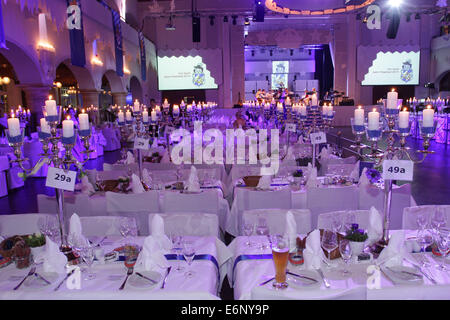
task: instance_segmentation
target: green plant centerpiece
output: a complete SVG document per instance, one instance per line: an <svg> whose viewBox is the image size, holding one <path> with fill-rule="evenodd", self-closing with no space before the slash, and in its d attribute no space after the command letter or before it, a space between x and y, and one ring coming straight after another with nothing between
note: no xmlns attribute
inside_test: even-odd
<svg viewBox="0 0 450 320"><path fill-rule="evenodd" d="M25 243L31 248L35 248L43 246L46 244L45 236L43 234L39 233L35 233L24 237Z"/></svg>
<svg viewBox="0 0 450 320"><path fill-rule="evenodd" d="M300 168L299 170L297 170L292 174L294 178L302 178L303 176L303 172Z"/></svg>
<svg viewBox="0 0 450 320"><path fill-rule="evenodd" d="M367 232L365 230L361 229L358 228L358 224L352 224L352 228L346 231L345 239L349 241L350 246L352 250L352 256L356 256L360 255L363 251L365 246L365 243L368 238Z"/></svg>

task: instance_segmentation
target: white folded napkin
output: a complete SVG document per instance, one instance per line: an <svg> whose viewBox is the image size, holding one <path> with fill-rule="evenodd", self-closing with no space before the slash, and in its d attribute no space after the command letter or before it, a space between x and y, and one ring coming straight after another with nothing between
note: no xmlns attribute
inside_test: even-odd
<svg viewBox="0 0 450 320"><path fill-rule="evenodd" d="M380 214L376 208L372 206L370 209L369 218L369 227L367 232L369 245L370 245L378 241L383 235L383 227L382 218Z"/></svg>
<svg viewBox="0 0 450 320"><path fill-rule="evenodd" d="M163 163L170 163L170 160L169 153L167 150L163 152L163 155L160 162Z"/></svg>
<svg viewBox="0 0 450 320"><path fill-rule="evenodd" d="M389 241L388 246L383 249L378 257L377 262L380 264L384 263L384 265L389 267L396 266L401 266L404 258L407 252L404 242L405 242L405 235L403 230L396 232L391 235Z"/></svg>
<svg viewBox="0 0 450 320"><path fill-rule="evenodd" d="M82 229L80 217L75 213L74 212L70 219L69 226L69 235L74 235L78 236L82 235Z"/></svg>
<svg viewBox="0 0 450 320"><path fill-rule="evenodd" d="M329 153L328 148L325 147L321 149L320 154L320 159L321 161L325 161L325 160L329 159L330 154Z"/></svg>
<svg viewBox="0 0 450 320"><path fill-rule="evenodd" d="M165 230L164 221L163 219L160 215L156 214L152 218L150 234L155 238L160 248L164 249L165 250L170 250L172 247L172 243L170 239L165 235Z"/></svg>
<svg viewBox="0 0 450 320"><path fill-rule="evenodd" d="M259 189L266 190L270 189L272 180L272 176L270 175L262 175L258 183L257 188Z"/></svg>
<svg viewBox="0 0 450 320"><path fill-rule="evenodd" d="M365 187L369 185L370 185L370 181L368 179L366 174L367 170L367 167L364 167L362 171L361 175L359 179L358 185L361 187Z"/></svg>
<svg viewBox="0 0 450 320"><path fill-rule="evenodd" d="M314 169L313 167L309 174L308 179L306 183L306 187L312 188L316 188L319 187L319 182L317 178L317 168L315 167Z"/></svg>
<svg viewBox="0 0 450 320"><path fill-rule="evenodd" d="M195 166L191 166L191 168L189 176L186 184L186 190L190 191L191 192L199 192L200 190L200 186L198 174L196 169Z"/></svg>
<svg viewBox="0 0 450 320"><path fill-rule="evenodd" d="M154 149L158 148L158 143L157 139L154 139L152 144L151 147L152 148L156 148Z"/></svg>
<svg viewBox="0 0 450 320"><path fill-rule="evenodd" d="M293 149L292 147L288 147L287 152L285 159L286 160L294 160L296 159L294 154Z"/></svg>
<svg viewBox="0 0 450 320"><path fill-rule="evenodd" d="M135 159L133 154L129 151L127 153L126 164L131 164L135 163Z"/></svg>
<svg viewBox="0 0 450 320"><path fill-rule="evenodd" d="M325 258L321 245L320 230L316 229L309 234L306 240L305 247L303 251L304 263L306 269L317 269L321 268L323 259Z"/></svg>
<svg viewBox="0 0 450 320"><path fill-rule="evenodd" d="M295 252L297 247L296 245L297 233L297 224L294 216L292 212L288 211L286 215L286 220L285 235L284 235L287 240L288 238L289 244L289 251L291 252Z"/></svg>
<svg viewBox="0 0 450 320"><path fill-rule="evenodd" d="M90 196L91 195L95 193L95 190L93 186L90 182L88 176L83 176L81 180L81 192Z"/></svg>
<svg viewBox="0 0 450 320"><path fill-rule="evenodd" d="M157 240L151 235L144 240L143 247L137 258L135 266L135 271L161 271L161 269L169 267L168 261L164 255L164 251L160 247Z"/></svg>
<svg viewBox="0 0 450 320"><path fill-rule="evenodd" d="M150 187L152 184L152 179L147 169L145 168L144 168L142 173L143 181L146 185Z"/></svg>
<svg viewBox="0 0 450 320"><path fill-rule="evenodd" d="M311 173L313 168L311 163L310 162L307 164L307 168L305 172L305 177L308 178L310 174Z"/></svg>
<svg viewBox="0 0 450 320"><path fill-rule="evenodd" d="M140 179L136 174L132 174L132 182L131 180L132 187L132 191L134 194L138 194L146 192L142 184Z"/></svg>
<svg viewBox="0 0 450 320"><path fill-rule="evenodd" d="M350 174L350 179L354 181L359 181L359 173L360 165L360 161L358 160L355 165L351 173Z"/></svg>
<svg viewBox="0 0 450 320"><path fill-rule="evenodd" d="M46 236L46 240L45 249L35 261L43 261L43 269L45 273L51 272L55 272L60 274L65 273L65 267L68 261L67 257L61 252L57 244L50 239L50 238Z"/></svg>

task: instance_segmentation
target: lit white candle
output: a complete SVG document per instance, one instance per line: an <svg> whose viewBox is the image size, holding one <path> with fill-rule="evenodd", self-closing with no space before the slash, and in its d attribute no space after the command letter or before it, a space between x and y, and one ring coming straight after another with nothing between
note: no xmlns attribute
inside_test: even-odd
<svg viewBox="0 0 450 320"><path fill-rule="evenodd" d="M368 130L379 130L380 126L379 120L380 116L379 112L375 111L377 110L375 108L373 111L368 113Z"/></svg>
<svg viewBox="0 0 450 320"><path fill-rule="evenodd" d="M41 132L49 134L51 133L51 130L49 125L45 118L41 118L40 120L40 124Z"/></svg>
<svg viewBox="0 0 450 320"><path fill-rule="evenodd" d="M307 114L307 110L306 105L302 105L304 104L300 105L299 109L300 111L300 115L302 116L306 116Z"/></svg>
<svg viewBox="0 0 450 320"><path fill-rule="evenodd" d="M322 110L322 115L324 116L328 115L328 107L327 105L323 105Z"/></svg>
<svg viewBox="0 0 450 320"><path fill-rule="evenodd" d="M138 100L136 99L134 103L133 110L135 113L139 112L140 110L140 104Z"/></svg>
<svg viewBox="0 0 450 320"><path fill-rule="evenodd" d="M193 108L191 104L188 104L187 107L187 111L190 112L192 111L192 107Z"/></svg>
<svg viewBox="0 0 450 320"><path fill-rule="evenodd" d="M425 127L433 127L434 125L434 110L429 104L426 109L423 110L423 121L422 126Z"/></svg>
<svg viewBox="0 0 450 320"><path fill-rule="evenodd" d="M283 105L280 103L278 103L277 106L277 112L279 113L283 113L284 109L283 110Z"/></svg>
<svg viewBox="0 0 450 320"><path fill-rule="evenodd" d="M400 111L399 114L399 128L408 128L409 126L409 111L406 111L406 108L404 111Z"/></svg>
<svg viewBox="0 0 450 320"><path fill-rule="evenodd" d="M49 96L49 100L46 100L45 103L45 110L48 116L56 116L57 114L57 110L56 101L54 100L52 100L52 96Z"/></svg>
<svg viewBox="0 0 450 320"><path fill-rule="evenodd" d="M361 106L357 106L359 107L354 111L354 124L357 125L361 126L364 125L364 109L361 108Z"/></svg>
<svg viewBox="0 0 450 320"><path fill-rule="evenodd" d="M330 117L333 116L333 106L329 105L328 107L328 111L327 115Z"/></svg>
<svg viewBox="0 0 450 320"><path fill-rule="evenodd" d="M12 117L7 120L8 128L10 137L16 137L21 135L20 127L20 123L19 119L15 117L14 113L12 113Z"/></svg>
<svg viewBox="0 0 450 320"><path fill-rule="evenodd" d="M118 121L121 123L125 122L124 118L124 114L122 110L119 110L118 115Z"/></svg>
<svg viewBox="0 0 450 320"><path fill-rule="evenodd" d="M62 125L63 131L63 137L68 138L70 138L74 136L74 123L68 116L68 119L63 121Z"/></svg>
<svg viewBox="0 0 450 320"><path fill-rule="evenodd" d="M174 105L173 108L173 114L175 115L179 115L180 112L179 107L178 105Z"/></svg>
<svg viewBox="0 0 450 320"><path fill-rule="evenodd" d="M156 110L152 110L151 113L151 120L155 122L156 120L157 122L157 115Z"/></svg>
<svg viewBox="0 0 450 320"><path fill-rule="evenodd" d="M130 111L128 109L125 114L127 122L128 121L132 121L132 115Z"/></svg>
<svg viewBox="0 0 450 320"><path fill-rule="evenodd" d="M82 112L79 116L79 124L80 130L89 130L89 118L88 114L84 113L84 111L83 109L83 114Z"/></svg>
<svg viewBox="0 0 450 320"><path fill-rule="evenodd" d="M393 89L392 91L387 93L387 99L386 108L389 109L397 109L398 107L398 93Z"/></svg>
<svg viewBox="0 0 450 320"><path fill-rule="evenodd" d="M142 112L143 122L145 122L145 123L149 122L149 115L147 109L146 109Z"/></svg>
<svg viewBox="0 0 450 320"><path fill-rule="evenodd" d="M313 94L311 98L311 104L312 106L316 106L318 105L318 101L317 94Z"/></svg>

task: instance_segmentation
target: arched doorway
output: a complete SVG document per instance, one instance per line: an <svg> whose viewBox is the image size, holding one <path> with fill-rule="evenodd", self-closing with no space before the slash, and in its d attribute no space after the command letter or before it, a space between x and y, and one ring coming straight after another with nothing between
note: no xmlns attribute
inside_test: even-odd
<svg viewBox="0 0 450 320"><path fill-rule="evenodd" d="M3 117L5 112L8 115L11 110L19 105L23 105L22 90L15 85L19 82L18 81L16 74L12 65L6 58L5 56L0 53L0 116Z"/></svg>
<svg viewBox="0 0 450 320"><path fill-rule="evenodd" d="M56 70L56 77L54 83L54 88L55 98L58 104L64 107L66 107L70 105L75 106L79 106L80 102L78 82L74 74L65 63L60 63Z"/></svg>
<svg viewBox="0 0 450 320"><path fill-rule="evenodd" d="M141 85L137 77L133 76L130 80L130 90L132 97L132 101L138 100L142 103L144 103L143 98L143 93Z"/></svg>
<svg viewBox="0 0 450 320"><path fill-rule="evenodd" d="M104 74L102 78L102 82L101 91L99 97L99 107L100 117L101 121L110 121L111 117L111 115L109 111L108 111L110 106L113 105L113 98L111 90L111 86L109 80Z"/></svg>
<svg viewBox="0 0 450 320"><path fill-rule="evenodd" d="M443 76L439 82L439 92L450 92L450 71L447 72L447 73L443 75Z"/></svg>

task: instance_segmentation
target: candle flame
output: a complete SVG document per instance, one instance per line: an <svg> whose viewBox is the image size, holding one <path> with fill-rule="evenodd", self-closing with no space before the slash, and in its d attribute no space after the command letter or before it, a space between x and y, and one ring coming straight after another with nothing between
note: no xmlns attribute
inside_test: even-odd
<svg viewBox="0 0 450 320"><path fill-rule="evenodd" d="M85 109L82 109L82 113L85 113Z"/></svg>
<svg viewBox="0 0 450 320"><path fill-rule="evenodd" d="M53 100L53 99L52 95L49 95L49 100Z"/></svg>
<svg viewBox="0 0 450 320"><path fill-rule="evenodd" d="M375 108L373 108L373 112L376 112L378 110Z"/></svg>
<svg viewBox="0 0 450 320"><path fill-rule="evenodd" d="M403 110L403 111L407 111L407 110L406 106Z"/></svg>
<svg viewBox="0 0 450 320"><path fill-rule="evenodd" d="M433 107L431 105L427 105L427 109L431 109Z"/></svg>
<svg viewBox="0 0 450 320"><path fill-rule="evenodd" d="M70 120L70 115L67 115L66 119L69 120Z"/></svg>
<svg viewBox="0 0 450 320"><path fill-rule="evenodd" d="M14 110L13 112L12 110L11 117L14 118L15 118Z"/></svg>
<svg viewBox="0 0 450 320"><path fill-rule="evenodd" d="M393 88L392 87L391 92L395 92L395 88Z"/></svg>

